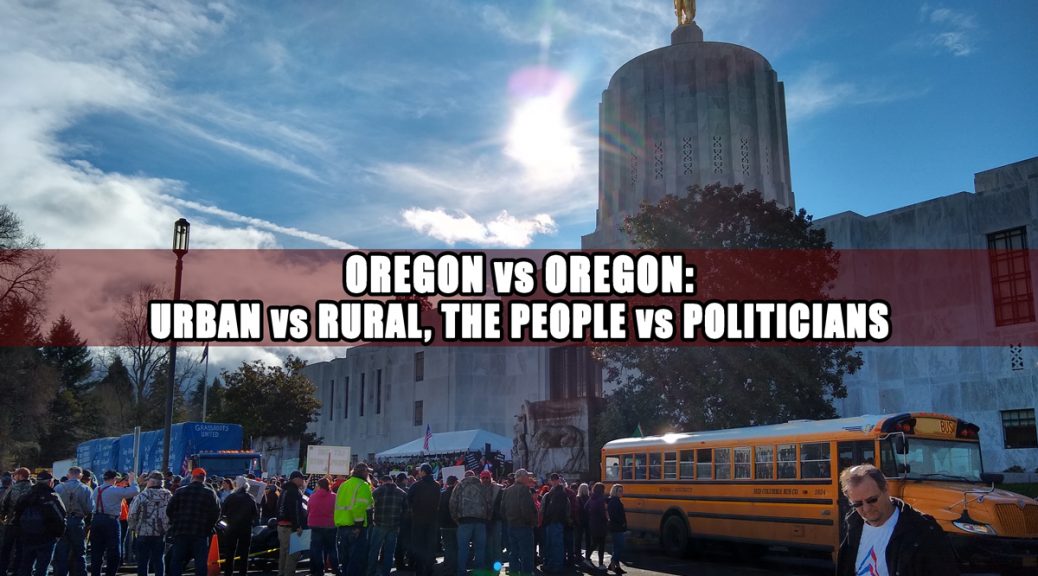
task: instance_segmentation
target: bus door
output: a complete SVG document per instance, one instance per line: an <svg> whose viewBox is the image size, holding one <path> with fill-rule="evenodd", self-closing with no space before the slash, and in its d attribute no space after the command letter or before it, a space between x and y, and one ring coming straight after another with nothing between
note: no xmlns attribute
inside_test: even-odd
<svg viewBox="0 0 1038 576"><path fill-rule="evenodd" d="M845 535L846 526L843 520L850 511L849 503L839 490L838 479L844 469L861 464L869 463L877 466L875 447L875 440L862 440L860 441L842 441L837 443L838 467L836 480L838 491L840 495L838 499L839 505L839 513L840 539L841 543Z"/></svg>

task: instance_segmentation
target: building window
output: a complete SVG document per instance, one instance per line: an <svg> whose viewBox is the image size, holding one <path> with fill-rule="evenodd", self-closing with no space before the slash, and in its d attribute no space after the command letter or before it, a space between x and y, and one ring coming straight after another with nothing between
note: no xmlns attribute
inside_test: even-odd
<svg viewBox="0 0 1038 576"><path fill-rule="evenodd" d="M423 401L414 401L414 426L421 426L423 423Z"/></svg>
<svg viewBox="0 0 1038 576"><path fill-rule="evenodd" d="M1035 321L1034 307L1025 228L1021 227L988 235L989 261L991 275L995 321L996 326L1004 326Z"/></svg>
<svg viewBox="0 0 1038 576"><path fill-rule="evenodd" d="M361 374L360 388L359 411L359 416L364 417L365 403L366 372Z"/></svg>
<svg viewBox="0 0 1038 576"><path fill-rule="evenodd" d="M344 403L344 410L343 415L344 419L348 418L349 410L349 391L350 379L347 375L344 380L344 391L343 395Z"/></svg>
<svg viewBox="0 0 1038 576"><path fill-rule="evenodd" d="M376 387L376 414L381 414L381 407L382 385L382 369L377 370Z"/></svg>
<svg viewBox="0 0 1038 576"><path fill-rule="evenodd" d="M331 378L330 385L330 394L328 408L329 420L334 420L334 410L335 388L335 380Z"/></svg>
<svg viewBox="0 0 1038 576"><path fill-rule="evenodd" d="M414 359L414 378L416 382L423 381L424 379L424 352L416 352Z"/></svg>
<svg viewBox="0 0 1038 576"><path fill-rule="evenodd" d="M1004 444L1006 449L1023 448L1038 448L1038 433L1036 433L1036 418L1034 409L1022 409L1018 410L1007 410L1001 412L1004 437Z"/></svg>

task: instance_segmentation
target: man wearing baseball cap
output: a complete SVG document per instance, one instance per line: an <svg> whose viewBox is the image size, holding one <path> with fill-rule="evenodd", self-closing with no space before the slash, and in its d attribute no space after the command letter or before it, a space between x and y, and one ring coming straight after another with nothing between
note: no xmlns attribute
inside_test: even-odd
<svg viewBox="0 0 1038 576"><path fill-rule="evenodd" d="M55 491L59 496L67 511L66 531L56 546L53 563L53 576L86 576L86 556L85 547L86 541L85 518L92 513L94 508L91 488L81 480L84 471L78 466L71 466L68 471L66 481L55 487Z"/></svg>
<svg viewBox="0 0 1038 576"><path fill-rule="evenodd" d="M207 563L210 540L221 513L220 501L216 492L205 484L206 472L203 468L196 468L191 472L191 483L177 490L169 502L166 512L171 524L169 533L173 538L173 543L169 569L170 576L181 576L186 560L190 557L194 558L195 574L207 574Z"/></svg>
<svg viewBox="0 0 1038 576"><path fill-rule="evenodd" d="M135 480L136 475L132 472L128 475L129 485L122 487L115 485L121 476L114 470L106 470L103 475L103 482L94 493L94 513L92 517L90 532L91 555L90 576L101 576L103 564L105 576L115 576L121 562L122 554L122 531L120 521L123 500L137 495L140 490Z"/></svg>

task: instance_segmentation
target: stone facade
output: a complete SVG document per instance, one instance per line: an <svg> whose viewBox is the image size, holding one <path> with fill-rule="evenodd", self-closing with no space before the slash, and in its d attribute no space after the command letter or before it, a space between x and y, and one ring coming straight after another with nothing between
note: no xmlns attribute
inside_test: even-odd
<svg viewBox="0 0 1038 576"><path fill-rule="evenodd" d="M530 469L542 475L567 470L583 476L598 462L597 455L589 455L589 423L602 395L600 368L596 374L586 349L571 347L426 347L364 345L347 349L341 358L308 365L303 372L315 385L322 405L318 419L307 428L329 445L351 446L354 460L372 460L374 454L424 436L427 424L433 433L474 429L480 429L516 439L514 454L505 454L507 459L524 458ZM566 464L565 470L551 467Z"/></svg>
<svg viewBox="0 0 1038 576"><path fill-rule="evenodd" d="M790 180L784 89L772 67L763 56L747 48L733 44L703 41L701 30L695 24L679 27L672 35L672 45L640 55L622 66L612 77L600 103L599 202L595 232L583 237L582 246L587 249L627 247L628 241L620 231L624 216L635 213L643 202L655 203L667 194L681 195L691 186L718 183L729 186L742 184L785 206L795 206Z"/></svg>
<svg viewBox="0 0 1038 576"><path fill-rule="evenodd" d="M1038 463L1038 448L1005 448L1001 411L1038 409L1038 349L1020 346L984 347L985 335L993 333L1033 337L1038 328L1035 322L996 327L990 273L985 259L976 269L961 272L976 286L977 300L965 304L959 315L975 320L976 347L860 347L864 358L863 370L845 379L849 396L835 402L841 416L848 416L920 410L947 413L980 425L985 471L1000 472L1015 464L1032 471ZM1038 157L975 174L975 193L962 192L867 217L849 211L815 221L816 226L824 228L837 249L954 249L987 250L989 234L1022 227L1031 250L1038 246Z"/></svg>

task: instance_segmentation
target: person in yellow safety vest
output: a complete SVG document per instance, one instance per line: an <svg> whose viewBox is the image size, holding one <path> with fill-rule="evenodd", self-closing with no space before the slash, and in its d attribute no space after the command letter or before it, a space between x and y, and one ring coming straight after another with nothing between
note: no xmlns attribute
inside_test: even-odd
<svg viewBox="0 0 1038 576"><path fill-rule="evenodd" d="M373 505L371 485L368 480L369 470L365 463L358 463L354 468L349 479L340 486L336 493L334 520L337 530L337 548L340 567L339 576L366 576L367 570L368 547L367 528L368 511Z"/></svg>

